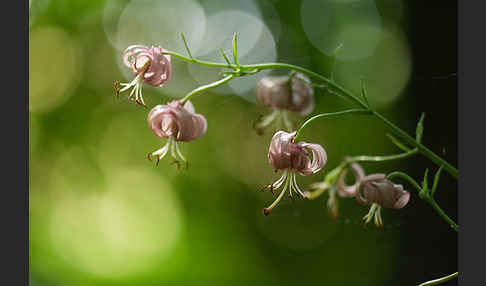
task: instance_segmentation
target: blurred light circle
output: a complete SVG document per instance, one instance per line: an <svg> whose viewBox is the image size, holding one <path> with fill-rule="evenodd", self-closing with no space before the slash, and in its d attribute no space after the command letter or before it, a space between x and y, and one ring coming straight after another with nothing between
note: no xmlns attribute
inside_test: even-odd
<svg viewBox="0 0 486 286"><path fill-rule="evenodd" d="M72 266L81 271L104 277L119 278L131 276L152 270L168 257L179 236L182 222L179 207L170 187L160 176L156 176L141 169L115 169L109 175L106 188L101 192L95 192L77 189L70 181L71 189L64 189L64 193L59 193L62 197L57 199L50 225L51 242L59 256Z"/></svg>
<svg viewBox="0 0 486 286"><path fill-rule="evenodd" d="M376 107L382 107L391 103L399 96L406 86L409 80L411 72L411 54L408 44L404 35L399 31L387 29L383 29L381 33L380 40L374 53L368 58L355 61L337 61L335 73L336 79L344 86L359 94L361 89L360 79L363 79L367 89L367 96L371 104Z"/></svg>
<svg viewBox="0 0 486 286"><path fill-rule="evenodd" d="M245 56L256 44L265 25L261 19L245 11L233 9L228 9L209 16L208 19L208 26L204 37L205 39L205 44L196 49L190 46L194 53L195 56L203 56L217 52L221 48L226 51L232 51L232 40L234 32L238 34L238 55L241 57ZM217 60L221 60L221 56L219 56Z"/></svg>
<svg viewBox="0 0 486 286"><path fill-rule="evenodd" d="M232 42L233 34L238 32L238 55L240 60L255 46L264 26L262 20L248 13L241 10L225 10L225 11L217 13L208 17L208 28L205 37L207 40L204 45L200 50L196 50L194 56L207 61L224 62L224 58L219 51L219 47L224 50L230 61L233 61ZM211 67L202 66L194 64L188 64L188 70L192 77L201 85L210 83L221 79L219 73L219 69ZM216 89L220 93L232 93L232 90L226 87Z"/></svg>
<svg viewBox="0 0 486 286"><path fill-rule="evenodd" d="M211 47L208 46L209 53L198 58L210 61L222 62L225 61L219 51L219 47L222 47L229 59L233 62L232 41L232 36L234 32L238 32L238 56L240 64L250 64L275 61L277 57L276 44L272 33L261 19L243 11L235 10L226 10L209 17L208 31L217 31L216 27L226 30L219 33L213 33L214 41L208 41ZM253 91L258 81L268 73L268 71L262 71L255 75L247 77L238 78L234 79L227 84L217 88L215 92L222 94L234 94L255 102L254 94L246 95L243 93ZM207 84L221 79L218 69L191 64L188 67L190 73L195 80L201 84ZM230 36L226 38L222 37L223 33ZM225 24L226 22L235 24ZM219 40L219 44L214 44ZM213 25L215 29L210 28ZM237 23L244 23L243 25Z"/></svg>
<svg viewBox="0 0 486 286"><path fill-rule="evenodd" d="M364 58L370 56L374 51L380 39L381 21L379 13L374 1L370 0L350 1L322 0L324 1L303 0L301 7L301 21L306 35L313 45L322 52L328 56L333 54L337 46L344 44L336 58L346 60L354 60Z"/></svg>
<svg viewBox="0 0 486 286"><path fill-rule="evenodd" d="M197 49L202 43L204 34L206 27L206 17L204 11L199 3L192 0L165 1L147 0L132 0L124 9L119 18L115 35L109 35L114 38L113 45L120 51L124 51L128 46L136 44L141 44L149 46L154 45L159 45L166 49L177 51L184 51L184 45L180 37L180 33L183 32L188 42L192 48Z"/></svg>
<svg viewBox="0 0 486 286"><path fill-rule="evenodd" d="M31 32L29 42L29 110L35 112L39 111L44 112L51 110L64 103L72 94L72 90L78 81L78 77L81 69L79 59L81 55L77 43L63 29L56 27L43 27L35 30Z"/></svg>
<svg viewBox="0 0 486 286"><path fill-rule="evenodd" d="M239 61L245 64L255 64L269 62L275 62L277 58L277 52L275 40L270 30L264 25L261 35L258 39L257 43L247 55L241 58ZM233 90L237 94L252 102L256 102L255 89L258 82L271 71L269 70L264 70L254 75L246 77L237 78L229 82L229 85ZM251 93L244 96L243 94L249 92Z"/></svg>

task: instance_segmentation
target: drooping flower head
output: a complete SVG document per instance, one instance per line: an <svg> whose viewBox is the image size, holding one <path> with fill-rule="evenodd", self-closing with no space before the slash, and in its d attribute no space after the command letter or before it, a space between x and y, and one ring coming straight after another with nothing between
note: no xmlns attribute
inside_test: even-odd
<svg viewBox="0 0 486 286"><path fill-rule="evenodd" d="M305 176L316 173L322 169L327 162L327 154L322 145L303 142L295 143L294 140L296 132L289 133L282 131L278 131L274 135L271 141L268 154L268 159L270 164L276 172L280 169L284 171L283 175L274 183L263 188L268 189L273 193L273 190L278 188L283 185L284 187L275 201L268 207L263 210L264 214L268 215L273 207L275 207L282 198L288 187L289 190L289 197L293 198L293 192L296 192L299 196L304 197L303 193L297 184L296 179L297 172L303 176ZM312 158L308 151L309 149L312 154Z"/></svg>
<svg viewBox="0 0 486 286"><path fill-rule="evenodd" d="M188 101L182 106L182 100L176 100L164 105L157 105L148 113L148 122L150 127L155 135L161 138L168 138L168 143L158 150L148 154L147 158L151 161L151 157L156 157L158 163L170 150L172 159L179 167L179 160L180 160L187 164L187 161L182 154L179 149L177 142L182 141L188 142L199 138L207 131L207 121L203 115L195 113L195 109L192 103Z"/></svg>
<svg viewBox="0 0 486 286"><path fill-rule="evenodd" d="M367 223L374 217L376 226L383 226L381 215L381 207L396 209L401 209L407 204L410 198L410 193L404 189L402 185L397 185L387 179L385 174L374 174L366 176L362 179L355 195L358 202L362 204L371 205L370 211L363 219Z"/></svg>
<svg viewBox="0 0 486 286"><path fill-rule="evenodd" d="M255 122L254 127L260 135L264 129L276 121L277 128L284 127L289 131L293 129L292 124L288 118L288 112L296 112L303 116L307 115L312 112L314 105L314 91L308 77L301 73L295 73L288 76L270 76L262 78L258 84L256 89L257 95L257 100L265 106L274 110L272 113L261 118Z"/></svg>
<svg viewBox="0 0 486 286"><path fill-rule="evenodd" d="M328 213L334 218L338 218L339 210L339 202L338 197L354 197L361 181L365 175L363 168L357 163L352 163L343 168L339 167L330 172L326 177L324 181L311 184L308 188L315 190L314 192L306 192L305 194L307 198L311 199L319 196L326 191L328 191L329 195L327 202ZM354 184L348 185L345 181L345 179L349 169L354 174ZM348 160L349 158L344 159Z"/></svg>
<svg viewBox="0 0 486 286"><path fill-rule="evenodd" d="M134 97L137 104L145 106L142 94L142 88L143 82L153 86L159 87L164 85L171 78L171 60L170 55L162 54L165 50L159 46L149 48L142 45L131 45L123 52L123 63L134 72L135 77L130 83L120 83L116 80L114 86L117 95L131 88L133 88L129 95L129 99Z"/></svg>

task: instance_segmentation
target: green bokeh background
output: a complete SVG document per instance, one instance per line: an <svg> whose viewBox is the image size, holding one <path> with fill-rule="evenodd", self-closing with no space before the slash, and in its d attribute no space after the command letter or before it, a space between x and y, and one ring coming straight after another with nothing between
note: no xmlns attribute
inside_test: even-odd
<svg viewBox="0 0 486 286"><path fill-rule="evenodd" d="M383 210L385 230L363 229L359 222L368 209L351 199L339 199L340 218L334 220L328 216L326 209L327 194L314 201L285 200L266 218L260 211L273 200L271 194L257 191L277 178L265 158L272 132L259 136L252 130L253 120L270 111L238 95L204 94L193 100L197 111L207 117L209 129L199 140L179 145L191 164L188 170L178 170L165 159L156 167L145 159L146 154L159 148L163 142L151 133L146 121L147 111L121 97L115 98L112 86L114 80L127 80L116 63L122 56L109 42L104 31L103 12L105 1L85 0L31 0L30 4L29 51L29 142L29 195L30 285L292 285L413 285L457 270L457 237L425 203L413 194L410 203L401 211ZM382 0L375 3L388 34L383 34L378 45L378 51L361 61L337 60L336 81L357 92L361 76L369 83L369 103L411 134L421 111L426 111L424 143L457 166L456 80L452 74L456 71L455 3L440 2L429 4ZM301 187L320 180L347 155L374 154L391 154L399 151L386 139L384 126L374 118L345 117L329 119L313 125L304 132L303 140L322 144L327 151L329 160L323 171L311 176L298 178ZM304 54L309 59L308 68L325 75L330 73L330 59L310 42L301 23L300 1L257 1L263 13L270 2L278 13L281 29L277 44L278 62L298 62ZM402 170L420 180L426 168L435 169L428 161L417 156L416 160L364 165L368 173ZM341 110L353 106L343 99L316 88L314 114ZM438 201L451 216L456 218L456 183L445 174L438 191ZM172 100L164 91L144 86L144 96L149 107ZM405 80L387 71L392 64L394 70L407 69ZM390 62L398 49L401 60ZM403 80L405 87L396 91L395 85ZM293 119L301 123L303 118Z"/></svg>

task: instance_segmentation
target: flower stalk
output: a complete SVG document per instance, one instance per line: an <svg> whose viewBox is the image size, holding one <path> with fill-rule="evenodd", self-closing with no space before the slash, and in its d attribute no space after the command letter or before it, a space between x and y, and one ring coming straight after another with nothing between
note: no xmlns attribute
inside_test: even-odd
<svg viewBox="0 0 486 286"><path fill-rule="evenodd" d="M369 107L366 100L362 99L338 84L335 81L317 73L302 67L290 64L282 63L268 63L244 65L239 64L219 63L199 60L195 58L190 58L175 52L169 51L164 51L163 54L169 55L184 61L210 67L215 67L231 69L235 71L234 76L243 76L247 72L255 73L263 70L274 69L287 69L300 72L306 75L317 79L324 83L327 88L334 94L341 95L357 105L383 122L387 126L398 136L408 144L417 148L419 152L439 166L444 166L444 169L455 178L458 179L458 170L453 166L397 126L382 115ZM227 81L220 83L222 84Z"/></svg>

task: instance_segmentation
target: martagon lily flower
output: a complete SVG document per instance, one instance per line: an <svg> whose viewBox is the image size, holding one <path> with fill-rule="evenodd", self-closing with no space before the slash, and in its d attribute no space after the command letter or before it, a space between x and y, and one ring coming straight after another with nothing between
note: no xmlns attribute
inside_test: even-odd
<svg viewBox="0 0 486 286"><path fill-rule="evenodd" d="M350 165L340 171L338 174L337 182L335 186L329 186L328 182L319 182L309 185L310 189L325 191L323 190L329 190L329 197L327 203L328 211L330 215L334 218L338 218L338 208L339 210L338 196L343 198L350 197L355 197L358 187L361 181L365 177L365 173L362 167L357 163L351 163ZM354 174L354 184L348 185L345 181L345 179L349 169Z"/></svg>
<svg viewBox="0 0 486 286"><path fill-rule="evenodd" d="M135 77L130 83L120 83L119 81L115 81L114 86L117 97L121 93L131 88L132 88L128 98L132 99L135 98L135 102L140 105L146 107L142 94L142 88L143 82L153 86L159 87L164 85L171 78L171 60L170 55L161 54L166 50L158 46L149 48L142 45L131 45L123 52L123 63L134 72Z"/></svg>
<svg viewBox="0 0 486 286"><path fill-rule="evenodd" d="M173 163L176 163L179 169L179 160L187 165L187 161L180 151L177 142L180 141L188 142L199 138L207 131L207 122L204 116L200 114L196 114L193 104L189 101L182 105L182 100L176 100L164 105L157 105L148 113L148 122L154 134L161 138L168 138L168 142L160 149L147 155L147 158L151 161L152 156L156 158L156 163L158 166L160 159L170 152Z"/></svg>
<svg viewBox="0 0 486 286"><path fill-rule="evenodd" d="M404 189L402 185L397 185L387 179L385 174L374 174L366 176L362 179L355 194L357 201L362 204L371 205L369 212L363 218L365 225L370 222L373 217L374 219L375 225L379 227L383 227L383 223L381 215L381 209L382 207L386 208L399 209L403 208L408 202L410 198L410 193Z"/></svg>
<svg viewBox="0 0 486 286"><path fill-rule="evenodd" d="M303 193L296 181L296 173L305 176L316 173L322 169L327 162L327 154L322 145L303 142L295 143L294 140L296 132L289 133L282 131L277 131L274 135L271 141L268 154L268 159L270 164L274 169L276 173L279 170L283 170L283 175L274 183L264 187L262 190L268 189L272 192L282 186L284 187L274 202L269 206L263 209L264 215L269 215L271 210L276 206L283 197L288 188L289 191L289 197L293 199L293 191L299 196L304 197ZM309 153L306 149L310 150L312 154L312 159Z"/></svg>
<svg viewBox="0 0 486 286"><path fill-rule="evenodd" d="M276 124L277 129L285 128L289 131L294 128L288 117L288 112L296 112L303 116L307 115L313 111L314 105L314 91L311 85L310 79L302 73L295 73L289 76L270 76L262 78L257 86L257 100L265 106L274 110L273 112L260 118L254 123L254 127L258 134L263 134L263 130L273 123Z"/></svg>

